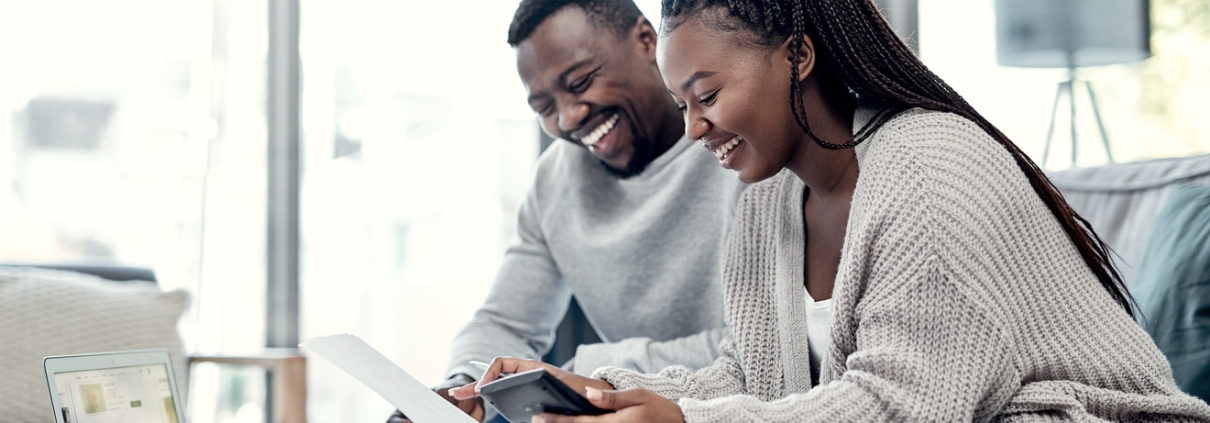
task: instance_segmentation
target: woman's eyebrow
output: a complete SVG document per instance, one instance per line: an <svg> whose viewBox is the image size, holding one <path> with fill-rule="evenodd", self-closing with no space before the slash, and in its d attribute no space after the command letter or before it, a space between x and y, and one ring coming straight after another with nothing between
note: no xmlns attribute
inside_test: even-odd
<svg viewBox="0 0 1210 423"><path fill-rule="evenodd" d="M685 80L682 85L682 91L687 91L695 83L699 80L708 77L715 75L718 72L710 71L697 71Z"/></svg>

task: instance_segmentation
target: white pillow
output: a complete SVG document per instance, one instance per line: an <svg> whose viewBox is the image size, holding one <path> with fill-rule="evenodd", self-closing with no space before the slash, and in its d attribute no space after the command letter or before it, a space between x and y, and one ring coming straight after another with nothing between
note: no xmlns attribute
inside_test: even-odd
<svg viewBox="0 0 1210 423"><path fill-rule="evenodd" d="M189 295L182 290L163 292L152 283L120 283L72 272L0 266L0 411L0 423L17 422L45 422L51 420L50 396L42 365L44 356L77 354L155 348L167 348L172 359L180 393L184 397L187 384L187 362L177 330L177 323L189 303Z"/></svg>

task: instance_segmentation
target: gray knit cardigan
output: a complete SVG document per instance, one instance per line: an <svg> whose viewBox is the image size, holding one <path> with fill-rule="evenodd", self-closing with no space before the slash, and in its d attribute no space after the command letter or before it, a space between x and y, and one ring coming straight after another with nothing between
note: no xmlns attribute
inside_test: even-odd
<svg viewBox="0 0 1210 423"><path fill-rule="evenodd" d="M860 170L835 283L832 343L822 365L821 385L812 388L805 323L803 183L788 170L744 192L727 247L724 276L727 319L732 332L721 344L723 357L697 373L676 365L652 376L606 366L593 374L620 389L643 388L678 402L688 422L993 421L1210 421L1210 406L1176 388L1169 365L1145 332L1109 296L1007 151L976 125L956 115L915 109L895 117L855 150ZM860 110L855 129L869 119L869 110Z"/></svg>

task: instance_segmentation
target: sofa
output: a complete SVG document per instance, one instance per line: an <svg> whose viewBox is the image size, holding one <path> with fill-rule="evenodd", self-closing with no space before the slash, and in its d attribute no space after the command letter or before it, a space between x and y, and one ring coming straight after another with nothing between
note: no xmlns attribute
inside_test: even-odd
<svg viewBox="0 0 1210 423"><path fill-rule="evenodd" d="M1156 217L1165 205L1169 194L1181 184L1210 184L1210 154L1182 158L1162 159L1066 170L1047 174L1052 182L1080 215L1090 222L1094 229L1116 254L1115 260L1126 284L1131 285L1144 254Z"/></svg>
<svg viewBox="0 0 1210 423"><path fill-rule="evenodd" d="M1135 301L1137 320L1169 362L1178 386L1192 395L1210 402L1210 154L1191 157L1148 161L1070 170L1051 174L1052 181L1076 211L1086 218L1107 244L1118 254L1115 261Z"/></svg>

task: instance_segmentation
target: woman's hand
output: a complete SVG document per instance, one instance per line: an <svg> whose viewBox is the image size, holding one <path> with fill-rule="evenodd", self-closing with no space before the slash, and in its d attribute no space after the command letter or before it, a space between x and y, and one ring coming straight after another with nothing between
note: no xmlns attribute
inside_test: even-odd
<svg viewBox="0 0 1210 423"><path fill-rule="evenodd" d="M586 394L586 388L591 386L599 390L612 390L613 386L602 380L583 377L548 364L533 360L527 360L509 357L496 357L478 382L449 390L450 395L459 400L469 399L478 396L479 386L499 379L502 373L517 373L540 368L542 369L582 395Z"/></svg>
<svg viewBox="0 0 1210 423"><path fill-rule="evenodd" d="M593 405L604 409L615 410L617 412L598 416L566 416L547 413L534 417L533 423L624 423L628 422L637 423L684 423L684 417L678 405L670 400L649 391L638 389L631 389L619 391L613 390L599 390L593 387L588 387L586 396Z"/></svg>
<svg viewBox="0 0 1210 423"><path fill-rule="evenodd" d="M518 373L541 368L584 396L595 406L617 412L598 416L569 416L550 414L544 414L534 417L533 422L558 423L621 423L625 422L644 423L684 423L684 418L677 404L652 392L639 389L616 391L612 385L602 380L583 377L548 364L533 360L526 360L508 357L497 357L477 382L449 390L450 395L459 400L469 399L478 396L479 386L498 379L502 373Z"/></svg>

